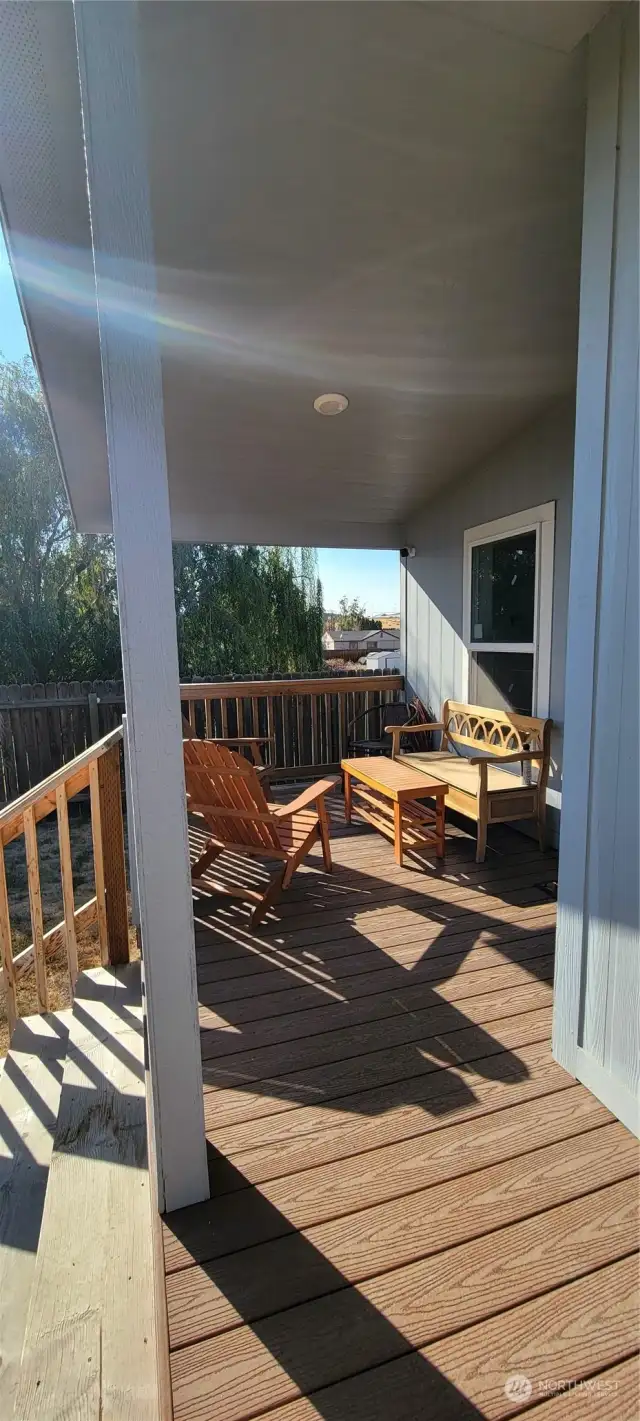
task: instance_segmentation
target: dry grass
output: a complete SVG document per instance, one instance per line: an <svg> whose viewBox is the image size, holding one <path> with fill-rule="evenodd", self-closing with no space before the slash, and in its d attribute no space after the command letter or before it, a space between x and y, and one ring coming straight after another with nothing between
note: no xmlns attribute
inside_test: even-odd
<svg viewBox="0 0 640 1421"><path fill-rule="evenodd" d="M5 853L14 956L32 942L24 842L20 837L7 846ZM63 912L56 818L52 816L38 825L38 843L42 902L45 932L62 920ZM95 894L91 825L88 810L80 809L70 815L70 831L76 908L89 901ZM47 959L47 979L51 1011L67 1008L71 1002L65 949L61 945L50 950ZM82 970L101 964L97 925L93 923L78 931L78 949L79 966ZM17 981L18 1012L21 1017L38 1011L33 965ZM4 1056L8 1048L8 1027L4 1001L0 1001L0 1056ZM131 928L129 935L131 958L139 956L135 930Z"/></svg>

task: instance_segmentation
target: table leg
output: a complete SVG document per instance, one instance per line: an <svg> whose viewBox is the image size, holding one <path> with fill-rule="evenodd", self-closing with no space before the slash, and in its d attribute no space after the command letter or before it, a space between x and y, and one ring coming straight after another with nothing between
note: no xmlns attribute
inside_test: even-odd
<svg viewBox="0 0 640 1421"><path fill-rule="evenodd" d="M393 806L394 810L394 853L396 862L399 866L403 865L402 819L402 807L401 803L396 801Z"/></svg>
<svg viewBox="0 0 640 1421"><path fill-rule="evenodd" d="M351 822L352 803L351 784L351 775L345 769L344 774L344 809L345 821L348 826Z"/></svg>
<svg viewBox="0 0 640 1421"><path fill-rule="evenodd" d="M438 795L436 799L436 823L437 845L436 853L438 858L444 859L445 855L445 795Z"/></svg>

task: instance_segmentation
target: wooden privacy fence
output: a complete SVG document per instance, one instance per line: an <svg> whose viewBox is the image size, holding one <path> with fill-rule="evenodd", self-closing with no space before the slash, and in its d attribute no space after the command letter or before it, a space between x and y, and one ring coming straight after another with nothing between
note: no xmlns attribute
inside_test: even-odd
<svg viewBox="0 0 640 1421"><path fill-rule="evenodd" d="M195 683L181 686L183 713L193 733L199 737L232 739L236 736L264 736L271 740L264 757L267 764L278 769L277 779L309 776L338 768L340 760L348 754L348 728L351 721L365 710L372 710L366 738L377 738L384 723L384 706L398 699L404 688L404 679L401 675L383 674L347 676L330 678L252 681L229 683Z"/></svg>
<svg viewBox="0 0 640 1421"><path fill-rule="evenodd" d="M340 676L194 683L182 686L183 711L200 735L272 735L271 763L286 773L335 766L346 752L346 726L364 708L377 707L394 700L404 687L403 677L387 673L347 672ZM122 723L124 696L122 681L77 682L0 686L0 802L7 803L24 794ZM375 714L370 727L371 738L378 736Z"/></svg>
<svg viewBox="0 0 640 1421"><path fill-rule="evenodd" d="M102 963L115 965L129 960L128 920L121 778L121 745L123 734L120 726L0 812L0 953L2 960L2 983L10 1032L18 1015L16 983L23 971L34 969L39 1012L48 1011L47 956L62 943L65 947L71 994L78 974L77 930L97 920ZM68 809L69 800L88 787L90 800L95 896L77 908L75 903ZM32 938L31 944L14 957L5 862L5 846L20 836L24 836ZM63 921L44 933L37 831L37 823L56 813L63 909Z"/></svg>
<svg viewBox="0 0 640 1421"><path fill-rule="evenodd" d="M74 682L0 686L0 800L7 802L36 786L64 764L70 761L120 724L124 708L123 681Z"/></svg>

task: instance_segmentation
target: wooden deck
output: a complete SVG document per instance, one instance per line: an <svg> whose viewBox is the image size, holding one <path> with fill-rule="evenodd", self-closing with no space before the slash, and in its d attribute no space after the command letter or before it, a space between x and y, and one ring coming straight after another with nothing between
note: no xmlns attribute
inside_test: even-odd
<svg viewBox="0 0 640 1421"><path fill-rule="evenodd" d="M319 853L308 861L280 908L256 936L248 932L243 908L202 899L197 913L197 951L212 1201L168 1216L164 1224L166 1279L175 1421L243 1421L268 1414L271 1421L467 1421L526 1413L537 1421L630 1421L638 1417L637 1143L597 1100L553 1062L549 1046L555 902L543 886L556 878L556 861L510 829L492 830L486 864L474 864L474 840L449 825L445 867L396 868L391 846L370 830L336 828L333 875L324 874Z"/></svg>

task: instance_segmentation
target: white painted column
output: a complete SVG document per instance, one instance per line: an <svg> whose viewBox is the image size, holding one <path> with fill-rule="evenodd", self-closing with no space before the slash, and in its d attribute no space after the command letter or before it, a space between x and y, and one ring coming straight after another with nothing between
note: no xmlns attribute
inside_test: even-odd
<svg viewBox="0 0 640 1421"><path fill-rule="evenodd" d="M169 1210L207 1198L209 1192L204 1125L192 907L188 860L170 516L164 431L161 367L157 336L154 250L137 48L137 12L132 1L76 0L75 12L93 242L120 613L139 902L145 974L146 1013L160 1207Z"/></svg>

